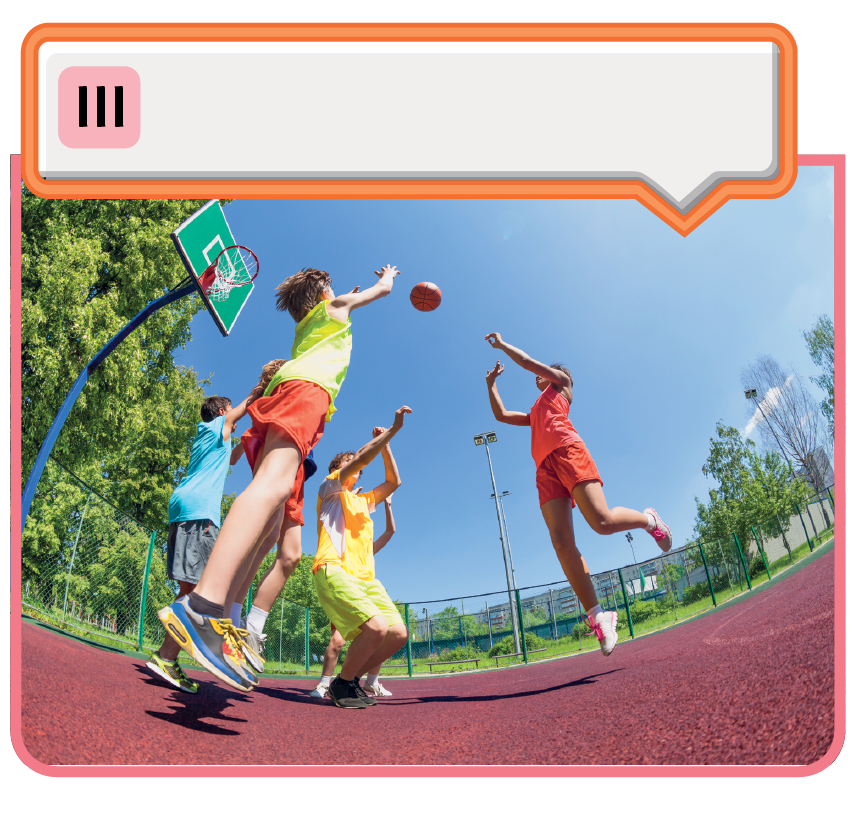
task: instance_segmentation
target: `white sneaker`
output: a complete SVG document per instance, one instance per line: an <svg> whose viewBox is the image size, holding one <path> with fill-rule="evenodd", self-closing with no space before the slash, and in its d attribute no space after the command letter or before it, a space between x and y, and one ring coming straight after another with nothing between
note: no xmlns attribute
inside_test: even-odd
<svg viewBox="0 0 868 813"><path fill-rule="evenodd" d="M671 549L673 542L672 534L668 526L662 520L653 508L646 508L643 513L652 517L655 523L655 528L647 532L655 539L661 550L665 553Z"/></svg>
<svg viewBox="0 0 868 813"><path fill-rule="evenodd" d="M607 611L599 614L600 619L600 623L595 623L588 615L587 620L588 626L594 631L600 643L601 650L604 656L610 656L618 640L617 625L618 613L614 611Z"/></svg>
<svg viewBox="0 0 868 813"><path fill-rule="evenodd" d="M309 695L314 698L321 699L325 698L328 689L329 683L320 682L314 690Z"/></svg>
<svg viewBox="0 0 868 813"><path fill-rule="evenodd" d="M375 681L374 683L365 685L364 689L369 692L370 692L379 697L391 697L392 693L384 688L379 681Z"/></svg>

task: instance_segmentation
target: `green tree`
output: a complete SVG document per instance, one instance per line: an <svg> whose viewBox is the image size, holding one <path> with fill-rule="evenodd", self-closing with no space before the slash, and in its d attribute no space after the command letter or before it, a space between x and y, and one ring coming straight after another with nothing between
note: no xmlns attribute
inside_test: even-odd
<svg viewBox="0 0 868 813"><path fill-rule="evenodd" d="M703 473L717 481L720 487L710 489L708 503L703 503L696 497L697 513L693 537L703 543L731 537L736 533L745 556L752 540L752 526L774 532L775 527L783 533L787 530L789 518L796 505L810 493L810 486L801 479L791 477L787 466L776 452L769 451L762 455L758 454L753 441L742 439L738 430L718 422L716 429L718 439L711 438L709 456L702 469ZM709 545L704 549L710 565L719 565L723 554L718 546Z"/></svg>
<svg viewBox="0 0 868 813"><path fill-rule="evenodd" d="M823 372L818 376L810 376L811 380L826 393L826 397L821 403L821 409L828 422L830 439L834 439L834 408L835 360L834 325L831 319L825 313L817 319L810 331L803 331L803 336L807 344L809 352L813 361Z"/></svg>
<svg viewBox="0 0 868 813"><path fill-rule="evenodd" d="M171 231L205 202L177 200L49 200L39 198L22 188L22 477L27 478L40 446L69 389L89 360L146 304L187 278L170 238ZM173 409L186 413L190 402L201 401L201 390L193 372L176 370L172 354L190 339L190 319L202 305L198 297L188 296L158 311L121 344L91 377L70 415L54 447L53 456L76 474L108 455L122 456L131 446L137 423L156 418L155 434L168 428ZM135 449L134 471L151 480L129 504L139 507L172 461L161 459L155 444ZM157 500L164 500L172 478L157 487ZM145 516L158 513L141 507L135 510Z"/></svg>

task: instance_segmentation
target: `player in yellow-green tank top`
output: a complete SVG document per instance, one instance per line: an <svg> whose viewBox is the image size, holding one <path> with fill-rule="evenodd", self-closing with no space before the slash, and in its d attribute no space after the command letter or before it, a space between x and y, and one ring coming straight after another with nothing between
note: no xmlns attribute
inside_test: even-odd
<svg viewBox="0 0 868 813"><path fill-rule="evenodd" d="M285 505L303 486L303 478L298 477L302 462L321 436L324 424L334 412L334 400L345 377L351 349L350 312L390 294L398 269L388 265L376 272L380 280L366 290L335 296L329 274L311 267L285 280L277 289L277 309L289 312L297 324L291 359L272 379L261 398L253 403L249 411L258 443L253 480L235 501L226 518L196 590L159 613L161 620L180 646L202 666L230 686L249 692L258 682L254 673L262 664L257 640L232 624L227 610L246 576L261 537L281 522L281 537L297 534L300 546L300 522L285 513Z"/></svg>

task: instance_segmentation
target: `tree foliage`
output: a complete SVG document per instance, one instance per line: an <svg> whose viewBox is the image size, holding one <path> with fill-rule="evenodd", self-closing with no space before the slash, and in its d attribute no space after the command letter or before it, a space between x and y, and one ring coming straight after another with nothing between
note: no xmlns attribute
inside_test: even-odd
<svg viewBox="0 0 868 813"><path fill-rule="evenodd" d="M697 513L693 537L700 542L731 538L733 533L737 534L742 550L746 553L752 539L752 526L768 533L785 532L794 506L809 497L810 489L802 479L791 476L788 468L776 452L757 453L754 441L742 439L738 430L718 422L716 429L717 438L711 438L709 456L702 468L702 473L716 481L718 487L709 489L708 502L704 503L696 498ZM720 555L713 545L705 551L710 564L719 564Z"/></svg>
<svg viewBox="0 0 868 813"><path fill-rule="evenodd" d="M804 472L817 494L825 487L825 472L821 471L814 452L822 447L825 433L820 417L819 405L808 390L802 377L795 370L787 371L771 356L762 355L742 371L742 382L745 388L755 388L761 395L760 408L754 412L754 406L749 406L752 416L769 448L781 450L781 454L792 458Z"/></svg>
<svg viewBox="0 0 868 813"><path fill-rule="evenodd" d="M816 321L810 331L803 331L803 336L807 344L809 352L813 361L823 372L818 376L811 376L811 380L821 389L826 392L826 397L821 403L821 409L828 422L830 438L834 439L834 401L835 379L835 351L834 324L828 316L823 314Z"/></svg>
<svg viewBox="0 0 868 813"><path fill-rule="evenodd" d="M144 306L187 278L170 236L171 231L206 201L160 200L44 200L22 188L22 479L26 479L52 422L74 381L93 356ZM140 522L165 532L169 496L185 472L204 393L194 371L174 365L173 353L190 339L190 319L201 306L199 297L188 296L158 311L128 337L92 375L71 413L52 451L55 459Z"/></svg>

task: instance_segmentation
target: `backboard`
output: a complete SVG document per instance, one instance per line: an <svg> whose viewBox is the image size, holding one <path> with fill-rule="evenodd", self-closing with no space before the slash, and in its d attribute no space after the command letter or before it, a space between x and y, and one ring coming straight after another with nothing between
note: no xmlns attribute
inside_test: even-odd
<svg viewBox="0 0 868 813"><path fill-rule="evenodd" d="M241 310L254 288L254 284L233 287L225 301L214 301L205 293L200 281L201 275L217 257L223 249L236 244L219 202L215 199L210 201L179 226L171 235L173 241L189 274L196 284L200 295L222 334L228 336Z"/></svg>

